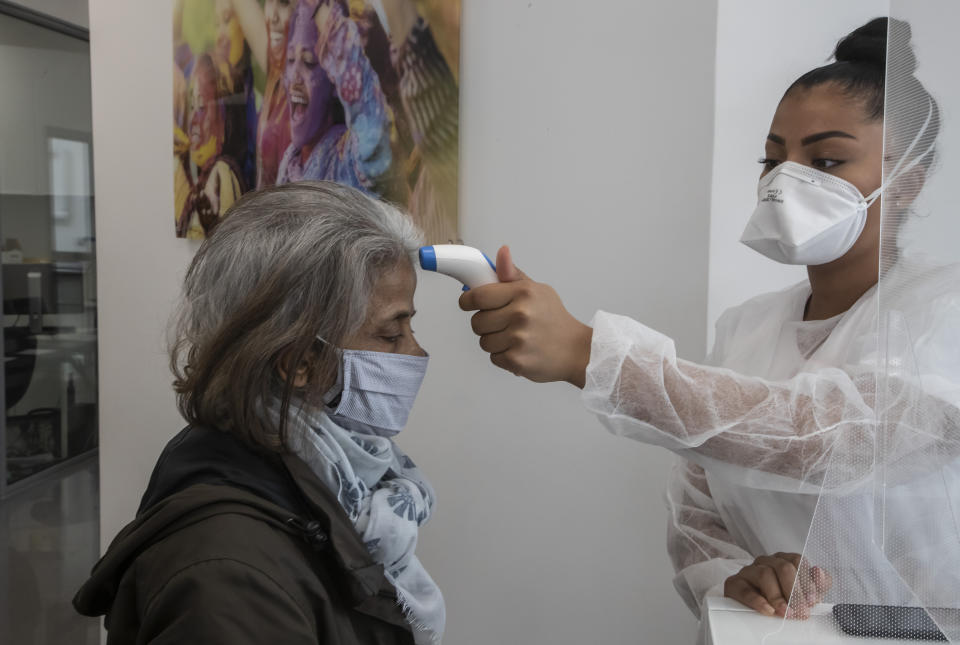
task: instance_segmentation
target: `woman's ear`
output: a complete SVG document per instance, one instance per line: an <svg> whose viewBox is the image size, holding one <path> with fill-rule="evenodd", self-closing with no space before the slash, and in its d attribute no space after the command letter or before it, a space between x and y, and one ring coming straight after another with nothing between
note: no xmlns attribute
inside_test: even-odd
<svg viewBox="0 0 960 645"><path fill-rule="evenodd" d="M306 386L309 381L309 368L303 363L293 372L292 384L294 388L302 388ZM277 370L282 380L290 382L290 374L281 363L277 363Z"/></svg>
<svg viewBox="0 0 960 645"><path fill-rule="evenodd" d="M299 389L306 387L309 381L309 377L310 371L307 365L303 363L301 363L294 373L292 386Z"/></svg>
<svg viewBox="0 0 960 645"><path fill-rule="evenodd" d="M338 354L329 348L309 349L294 369L287 367L292 364L293 357L289 352L277 361L276 369L282 380L289 382L296 389L309 389L312 393L321 395L332 389L337 381L340 367Z"/></svg>
<svg viewBox="0 0 960 645"><path fill-rule="evenodd" d="M905 211L910 207L918 196L924 185L926 177L926 169L919 164L905 174L899 177L894 181L890 195L894 208Z"/></svg>
<svg viewBox="0 0 960 645"><path fill-rule="evenodd" d="M290 366L293 361L292 353L288 352L281 357L277 362L276 368L281 378L285 381L289 382L294 388L301 389L307 386L310 382L314 367L317 358L315 352L309 349L301 361L292 370Z"/></svg>

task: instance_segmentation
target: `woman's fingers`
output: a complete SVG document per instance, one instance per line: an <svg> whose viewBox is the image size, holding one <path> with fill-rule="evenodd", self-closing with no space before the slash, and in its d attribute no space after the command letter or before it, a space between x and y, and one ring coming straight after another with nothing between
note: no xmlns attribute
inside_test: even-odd
<svg viewBox="0 0 960 645"><path fill-rule="evenodd" d="M739 574L757 590L766 600L769 605L774 608L776 614L782 616L786 614L787 608L787 600L789 596L784 594L781 588L777 573L772 567L762 564L755 564L744 568Z"/></svg>
<svg viewBox="0 0 960 645"><path fill-rule="evenodd" d="M790 608L786 617L792 619L805 620L809 618L814 607L823 601L832 584L832 579L827 571L819 567L812 567L804 559L801 563L798 579L793 596L790 600Z"/></svg>
<svg viewBox="0 0 960 645"><path fill-rule="evenodd" d="M475 314L471 318L471 328L476 335L481 336L498 332L505 330L511 322L512 317L511 312L506 309L499 309L490 311L481 311Z"/></svg>
<svg viewBox="0 0 960 645"><path fill-rule="evenodd" d="M782 559L792 563L799 570L804 560L801 554L797 553L777 552L771 557Z"/></svg>
<svg viewBox="0 0 960 645"><path fill-rule="evenodd" d="M498 279L502 282L511 282L521 280L528 279L526 275L515 266L512 259L512 255L508 246L504 245L498 250L496 263L496 268Z"/></svg>
<svg viewBox="0 0 960 645"><path fill-rule="evenodd" d="M789 596L790 609L787 614L787 618L804 619L809 618L812 608L822 602L832 586L832 578L826 570L816 566L812 566L807 559L796 553L777 553L773 557L781 561L789 562L796 570L796 581L793 587L791 596ZM787 571L786 566L782 570Z"/></svg>
<svg viewBox="0 0 960 645"><path fill-rule="evenodd" d="M762 613L803 620L810 617L812 608L822 601L832 585L832 578L828 572L818 567L813 567L798 553L777 553L770 556L759 556L753 564L743 568L739 573L727 579L725 586L725 594Z"/></svg>
<svg viewBox="0 0 960 645"><path fill-rule="evenodd" d="M485 285L473 288L463 293L459 300L459 307L465 311L484 311L500 309L508 305L529 291L529 280L521 280L514 282L504 282Z"/></svg>
<svg viewBox="0 0 960 645"><path fill-rule="evenodd" d="M783 599L790 600L797 579L799 559L795 560L776 556L761 556L756 559L755 564L766 566L772 570L776 576Z"/></svg>
<svg viewBox="0 0 960 645"><path fill-rule="evenodd" d="M508 248L503 246L498 255L498 275L501 280L510 280L471 289L460 297L460 307L467 311L478 311L471 319L472 330L481 337L481 347L490 354L494 365L536 382L567 381L578 387L584 388L592 345L592 329L581 323L566 310L558 294L548 285L531 281L513 265Z"/></svg>
<svg viewBox="0 0 960 645"><path fill-rule="evenodd" d="M774 556L791 561L797 569L796 602L797 606L804 606L809 609L822 601L832 586L832 578L827 571L819 567L811 565L807 559L796 553L779 553Z"/></svg>
<svg viewBox="0 0 960 645"><path fill-rule="evenodd" d="M508 246L504 246L498 251L496 265L497 276L501 282L474 288L464 293L460 298L460 307L465 311L486 311L506 307L521 296L530 295L532 282L528 277L513 264L512 257Z"/></svg>
<svg viewBox="0 0 960 645"><path fill-rule="evenodd" d="M832 577L829 572L819 567L813 567L811 570L814 584L820 597L821 602L832 587Z"/></svg>
<svg viewBox="0 0 960 645"><path fill-rule="evenodd" d="M762 614L770 616L775 615L775 608L744 578L738 574L727 579L724 588L724 595L735 600L736 600Z"/></svg>
<svg viewBox="0 0 960 645"><path fill-rule="evenodd" d="M497 354L505 352L513 347L516 341L515 336L509 332L505 331L501 331L490 334L482 335L479 342L481 349L490 354Z"/></svg>

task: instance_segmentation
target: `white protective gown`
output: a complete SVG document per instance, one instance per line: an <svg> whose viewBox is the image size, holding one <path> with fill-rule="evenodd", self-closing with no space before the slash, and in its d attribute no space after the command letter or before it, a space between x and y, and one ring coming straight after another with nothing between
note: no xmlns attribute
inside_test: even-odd
<svg viewBox="0 0 960 645"><path fill-rule="evenodd" d="M805 282L779 292L762 295L723 313L716 326L716 343L704 366L677 359L673 340L633 320L598 311L583 400L611 432L666 448L682 456L667 497L670 519L668 549L676 570L675 587L696 615L706 593L722 593L723 581L758 556L778 552L802 553L820 492L843 497L841 521L855 529L837 534L835 549L845 554L844 539L852 545L864 535L855 527L870 526L872 473L876 471L872 446L880 433L887 433L884 455L894 464L887 513L896 516L898 503L916 515L916 499L930 490L941 492L945 486L960 504L960 268L938 266L925 259L901 260L845 314L824 321L802 321L811 286ZM903 537L902 558L957 558L957 526L932 512L929 518L912 519ZM842 597L890 600L890 594L877 590L877 572L889 567L880 556L850 545L851 559L839 558L845 571L834 571L835 588L860 589ZM883 316L900 331L882 337L901 341L893 364L889 348L879 356L879 320ZM880 366L901 365L901 372L883 379ZM960 581L952 580L945 588L960 589Z"/></svg>

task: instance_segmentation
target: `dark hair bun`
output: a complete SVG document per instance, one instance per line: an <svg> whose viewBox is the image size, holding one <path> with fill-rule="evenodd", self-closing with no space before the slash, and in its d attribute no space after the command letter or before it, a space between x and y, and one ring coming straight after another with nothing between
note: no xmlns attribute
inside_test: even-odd
<svg viewBox="0 0 960 645"><path fill-rule="evenodd" d="M910 75L916 70L916 59L910 47L911 37L910 25L903 21L883 17L874 19L850 33L838 42L834 54L836 61L872 66L884 70L886 66L886 58L888 46L888 31L900 70Z"/></svg>

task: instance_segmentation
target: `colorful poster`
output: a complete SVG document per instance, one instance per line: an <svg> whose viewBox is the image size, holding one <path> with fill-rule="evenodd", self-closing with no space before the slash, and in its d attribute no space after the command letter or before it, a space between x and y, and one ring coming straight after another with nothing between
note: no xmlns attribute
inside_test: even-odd
<svg viewBox="0 0 960 645"><path fill-rule="evenodd" d="M424 230L431 244L458 240L458 79L460 0L177 0L174 7L174 151L175 229L177 237L204 238L242 192L300 180L329 180L347 184L404 207Z"/></svg>

